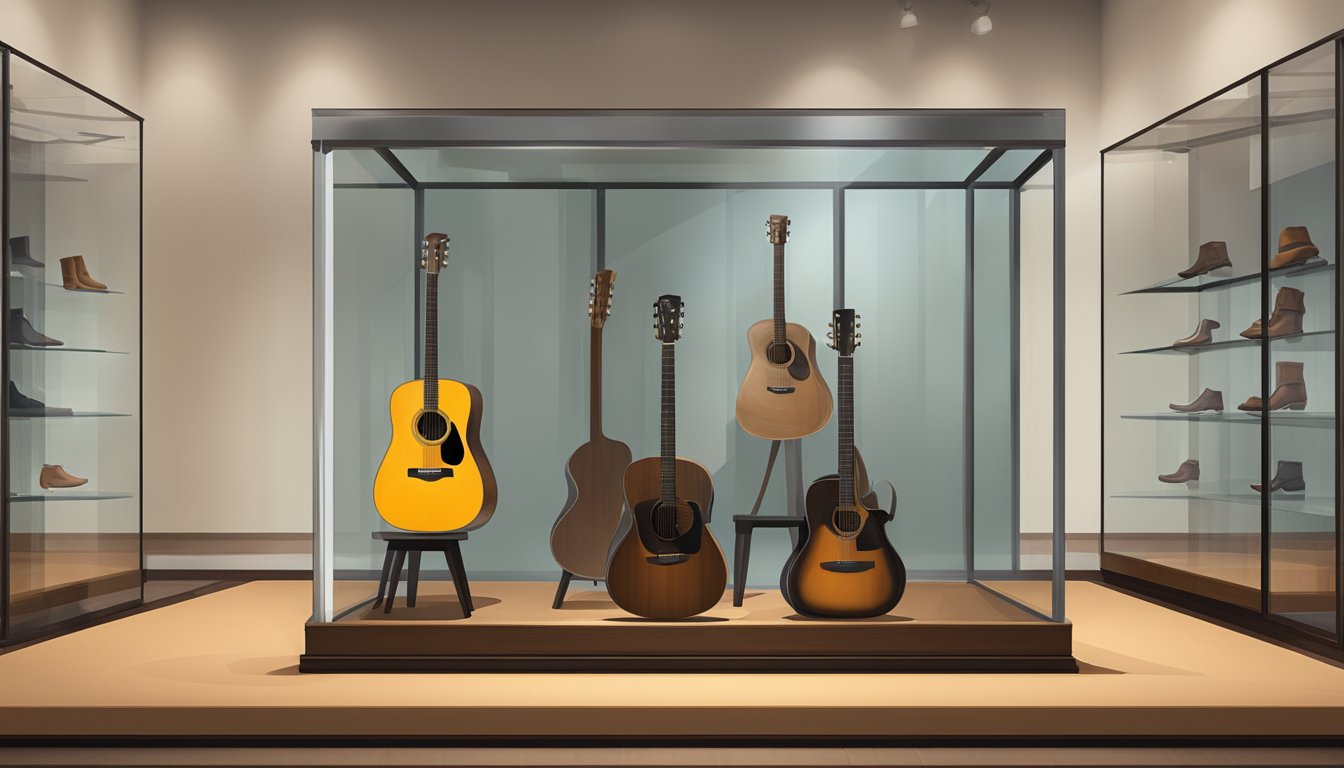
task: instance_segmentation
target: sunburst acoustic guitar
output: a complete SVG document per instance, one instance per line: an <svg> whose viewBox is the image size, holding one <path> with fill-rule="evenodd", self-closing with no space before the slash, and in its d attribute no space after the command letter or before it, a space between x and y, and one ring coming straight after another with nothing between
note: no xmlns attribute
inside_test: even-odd
<svg viewBox="0 0 1344 768"><path fill-rule="evenodd" d="M821 477L809 486L805 500L806 527L784 569L780 588L789 604L802 616L825 618L854 618L871 617L889 613L902 598L906 583L906 569L886 535L885 525L890 519L889 512L877 508L874 496L863 496L869 482L859 474L854 438L853 354L858 342L856 317L853 309L839 309L833 314L832 344L838 353L839 420L838 425L838 474Z"/></svg>
<svg viewBox="0 0 1344 768"><path fill-rule="evenodd" d="M817 367L815 339L803 326L785 321L784 263L790 223L788 216L770 215L767 224L767 233L774 250L773 318L755 323L747 330L747 341L752 359L736 400L736 418L744 431L761 438L772 440L797 439L817 432L829 422L833 406L831 394Z"/></svg>
<svg viewBox="0 0 1344 768"><path fill-rule="evenodd" d="M441 269L447 265L448 237L434 232L423 240L421 266L425 270L423 378L402 383L392 392L389 407L393 434L374 481L374 503L381 517L392 526L409 531L436 532L471 530L486 524L494 511L497 493L495 479L479 438L483 406L483 396L475 386L438 377L438 280Z"/></svg>
<svg viewBox="0 0 1344 768"><path fill-rule="evenodd" d="M661 456L641 459L626 468L623 479L624 499L633 519L624 536L613 548L607 567L607 587L610 598L625 611L647 618L672 619L689 617L710 609L721 599L727 583L727 569L723 553L707 524L713 501L713 484L709 473L701 464L676 456L675 347L682 329L682 301L677 295L663 295L655 305L655 335L661 343Z"/></svg>
<svg viewBox="0 0 1344 768"><path fill-rule="evenodd" d="M610 314L616 275L611 269L597 272L591 283L588 312L591 327L590 356L590 418L589 439L574 451L565 468L569 491L567 503L551 530L551 550L556 561L569 575L596 580L605 579L607 557L620 522L623 507L622 474L631 461L630 446L602 434L602 336L605 323Z"/></svg>

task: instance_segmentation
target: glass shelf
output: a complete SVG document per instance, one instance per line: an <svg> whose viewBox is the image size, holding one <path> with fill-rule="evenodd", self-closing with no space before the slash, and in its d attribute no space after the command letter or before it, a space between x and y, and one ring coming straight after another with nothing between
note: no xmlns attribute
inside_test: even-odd
<svg viewBox="0 0 1344 768"><path fill-rule="evenodd" d="M1223 341L1216 341L1204 344L1180 346L1173 345L1128 351L1120 353L1126 355L1149 354L1178 354L1191 355L1203 352L1257 346L1264 340L1259 338L1248 339L1239 338ZM1329 351L1333 349L1334 331L1315 331L1274 337L1270 340L1275 343L1284 342L1288 345L1288 351Z"/></svg>
<svg viewBox="0 0 1344 768"><path fill-rule="evenodd" d="M1258 283L1262 277L1261 272L1230 276L1204 275L1183 279L1168 280L1141 288L1123 292L1117 295L1129 295L1163 293L1193 293L1251 283ZM1334 270L1335 265L1323 259L1314 259L1300 265L1271 270L1270 276L1276 278L1297 276Z"/></svg>
<svg viewBox="0 0 1344 768"><path fill-rule="evenodd" d="M12 180L21 181L62 182L87 182L88 179L70 176L27 172L14 172L11 176Z"/></svg>
<svg viewBox="0 0 1344 768"><path fill-rule="evenodd" d="M1258 425L1262 422L1260 413L1223 411L1218 412L1183 413L1171 412L1145 413L1122 413L1119 418L1131 420L1179 421L1194 421L1236 423ZM1271 418L1277 425L1288 426L1319 427L1332 428L1337 417L1331 412L1289 411L1284 410L1271 412Z"/></svg>
<svg viewBox="0 0 1344 768"><path fill-rule="evenodd" d="M9 349L16 351L55 352L74 352L115 355L125 355L129 352L91 348L72 347L63 345L57 346L30 346L18 344L9 344Z"/></svg>
<svg viewBox="0 0 1344 768"><path fill-rule="evenodd" d="M31 415L11 413L9 418L13 420L24 419L58 419L81 418L109 418L128 417L132 414L117 412L107 412L89 411L85 412L77 411L70 414L56 415Z"/></svg>
<svg viewBox="0 0 1344 768"><path fill-rule="evenodd" d="M109 290L66 290L63 284L47 281L11 270L9 274L11 278L37 282L40 281L46 288L60 290L73 295L81 295L85 294L96 295L125 295L125 291Z"/></svg>
<svg viewBox="0 0 1344 768"><path fill-rule="evenodd" d="M1189 486L1183 491L1180 485L1173 485L1171 490L1137 491L1112 494L1115 499L1171 500L1200 501L1258 507L1262 505L1262 494L1253 491L1249 486L1250 481L1204 484L1205 487ZM1278 492L1271 494L1272 506L1275 510L1325 516L1334 516L1335 498ZM1236 492L1237 487L1244 488L1245 492Z"/></svg>
<svg viewBox="0 0 1344 768"><path fill-rule="evenodd" d="M9 498L10 502L20 503L25 502L82 501L91 501L125 499L135 498L134 493L122 492L109 492L89 491L85 492L73 491L55 491L53 492L31 493L12 493Z"/></svg>

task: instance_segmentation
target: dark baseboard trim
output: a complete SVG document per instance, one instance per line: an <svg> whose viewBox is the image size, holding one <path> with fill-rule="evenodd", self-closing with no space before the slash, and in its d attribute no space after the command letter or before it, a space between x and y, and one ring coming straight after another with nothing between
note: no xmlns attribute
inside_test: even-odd
<svg viewBox="0 0 1344 768"><path fill-rule="evenodd" d="M180 581L224 581L233 582L289 580L312 580L312 570L282 569L269 570L259 569L252 570L236 569L232 570L216 569L151 569L146 571L146 580L159 581L171 580Z"/></svg>

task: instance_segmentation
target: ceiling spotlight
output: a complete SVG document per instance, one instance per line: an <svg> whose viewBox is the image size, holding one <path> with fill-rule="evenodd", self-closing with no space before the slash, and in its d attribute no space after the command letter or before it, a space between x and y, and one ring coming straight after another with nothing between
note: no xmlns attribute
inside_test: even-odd
<svg viewBox="0 0 1344 768"><path fill-rule="evenodd" d="M979 36L983 36L988 34L992 31L993 27L992 21L989 15L990 4L989 0L968 0L969 4L978 14L971 26L972 33Z"/></svg>
<svg viewBox="0 0 1344 768"><path fill-rule="evenodd" d="M918 19L912 8L913 0L905 0L903 7L903 13L900 20L900 29L906 29L918 26Z"/></svg>

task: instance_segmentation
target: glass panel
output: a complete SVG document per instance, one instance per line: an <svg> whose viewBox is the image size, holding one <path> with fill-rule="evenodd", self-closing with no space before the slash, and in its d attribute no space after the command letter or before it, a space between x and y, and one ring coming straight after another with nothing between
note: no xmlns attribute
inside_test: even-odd
<svg viewBox="0 0 1344 768"><path fill-rule="evenodd" d="M1041 150L1035 149L1013 149L1006 152L979 178L978 182L1006 182L1015 181L1041 154Z"/></svg>
<svg viewBox="0 0 1344 768"><path fill-rule="evenodd" d="M140 599L140 215L139 122L17 56L11 56L10 173L8 267L9 316L5 318L10 373L9 406L9 611L11 636L32 633L50 624ZM81 259L87 271L72 283L63 279L63 259Z"/></svg>
<svg viewBox="0 0 1344 768"><path fill-rule="evenodd" d="M1260 605L1260 511L1257 498L1247 486L1260 475L1260 418L1237 408L1250 396L1260 396L1260 344L1237 335L1260 316L1260 184L1259 85L1257 81L1231 90L1105 155L1104 355L1105 361L1103 481L1105 533L1103 567L1258 610Z"/></svg>
<svg viewBox="0 0 1344 768"><path fill-rule="evenodd" d="M405 182L383 157L373 150L364 149L342 150L334 154L334 184L393 184L405 186Z"/></svg>
<svg viewBox="0 0 1344 768"><path fill-rule="evenodd" d="M1012 193L1008 190L980 190L975 193L973 288L974 294L974 415L973 430L974 462L974 572L982 579L1005 575L1018 569L1020 552L1017 537L1014 471L1013 295L1015 286L1012 274L1010 212Z"/></svg>
<svg viewBox="0 0 1344 768"><path fill-rule="evenodd" d="M1336 632L1337 536L1335 387L1337 366L1335 343L1338 278L1335 254L1337 205L1336 192L1335 45L1332 41L1269 72L1270 117L1269 141L1271 264L1298 265L1271 272L1270 358L1273 365L1271 403L1304 400L1299 410L1271 411L1269 611L1331 635Z"/></svg>
<svg viewBox="0 0 1344 768"><path fill-rule="evenodd" d="M787 149L546 147L542 148L457 148L397 149L393 151L419 181L437 183L536 183L559 182L605 183L786 183L963 181L988 153L986 149L791 148Z"/></svg>
<svg viewBox="0 0 1344 768"><path fill-rule="evenodd" d="M850 191L845 194L845 253L846 303L864 317L864 345L855 356L856 438L874 480L889 479L897 488L899 504L889 531L908 568L927 578L962 578L966 577L964 441L966 192L959 190Z"/></svg>

